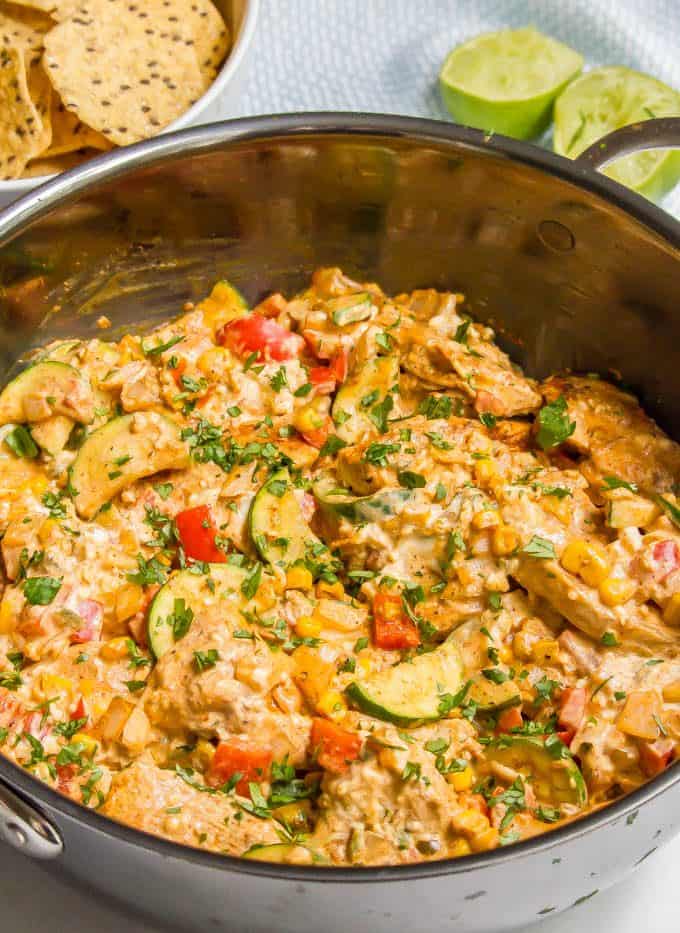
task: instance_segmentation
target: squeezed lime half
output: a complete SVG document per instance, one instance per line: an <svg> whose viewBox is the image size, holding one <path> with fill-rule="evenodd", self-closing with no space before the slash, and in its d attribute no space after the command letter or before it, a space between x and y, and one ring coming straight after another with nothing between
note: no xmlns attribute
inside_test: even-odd
<svg viewBox="0 0 680 933"><path fill-rule="evenodd" d="M532 26L480 35L454 48L447 57L440 72L440 90L446 106L456 121L466 125L523 139L533 138L541 134L549 124L554 101L567 84L581 72L583 57L567 46L541 33Z"/></svg>
<svg viewBox="0 0 680 933"><path fill-rule="evenodd" d="M574 158L606 134L626 125L664 116L680 116L680 93L654 78L622 66L599 68L584 74L568 86L555 103L554 149L559 154ZM604 170L609 177L654 200L659 200L680 181L680 151L648 150L618 159Z"/></svg>

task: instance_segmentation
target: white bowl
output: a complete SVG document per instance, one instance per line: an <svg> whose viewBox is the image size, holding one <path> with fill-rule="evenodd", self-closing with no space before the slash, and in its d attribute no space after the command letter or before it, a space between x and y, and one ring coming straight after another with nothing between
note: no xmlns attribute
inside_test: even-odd
<svg viewBox="0 0 680 933"><path fill-rule="evenodd" d="M214 0L230 29L232 37L232 45L221 69L212 85L192 107L161 131L163 134L206 122L201 119L205 111L219 100L230 104L236 100L244 73L243 65L254 36L260 0ZM55 176L47 175L7 181L0 180L0 208L4 208L12 202Z"/></svg>

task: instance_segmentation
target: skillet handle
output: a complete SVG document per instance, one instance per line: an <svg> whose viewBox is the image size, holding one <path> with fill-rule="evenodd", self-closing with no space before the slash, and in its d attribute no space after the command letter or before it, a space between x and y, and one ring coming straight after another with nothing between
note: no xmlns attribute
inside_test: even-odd
<svg viewBox="0 0 680 933"><path fill-rule="evenodd" d="M5 842L27 855L37 859L47 860L56 858L63 852L64 844L59 832L40 811L17 794L0 779L0 841Z"/></svg>
<svg viewBox="0 0 680 933"><path fill-rule="evenodd" d="M605 136L582 152L575 161L576 163L595 170L601 169L616 159L629 154L651 149L659 149L680 148L680 117L663 117L644 121L626 126Z"/></svg>

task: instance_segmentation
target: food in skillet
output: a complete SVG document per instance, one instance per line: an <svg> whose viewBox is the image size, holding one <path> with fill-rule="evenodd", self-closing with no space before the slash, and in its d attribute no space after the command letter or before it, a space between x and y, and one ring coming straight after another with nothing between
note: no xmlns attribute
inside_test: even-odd
<svg viewBox="0 0 680 933"><path fill-rule="evenodd" d="M389 298L374 284L356 284L337 269L319 269L308 289L291 301L274 294L251 311L231 285L220 281L207 299L145 337L53 343L0 394L0 517L5 585L0 606L0 731L3 753L69 797L122 822L182 843L252 859L321 864L391 864L466 855L539 834L624 794L670 765L680 740L680 511L674 490L680 474L680 449L655 426L630 395L595 377L556 375L540 385L522 375L493 341L493 332L463 314L461 296L427 290Z"/></svg>

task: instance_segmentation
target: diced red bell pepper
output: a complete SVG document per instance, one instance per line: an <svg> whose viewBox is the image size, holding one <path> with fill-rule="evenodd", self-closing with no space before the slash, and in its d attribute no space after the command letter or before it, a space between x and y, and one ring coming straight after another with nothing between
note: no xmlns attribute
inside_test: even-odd
<svg viewBox="0 0 680 933"><path fill-rule="evenodd" d="M387 650L397 650L417 647L420 643L420 636L416 625L406 614L401 596L394 594L379 592L373 599L373 619L374 641L377 647Z"/></svg>
<svg viewBox="0 0 680 933"><path fill-rule="evenodd" d="M69 794L71 790L71 785L76 776L78 770L78 766L74 764L69 764L65 765L56 765L57 779L57 790L64 794Z"/></svg>
<svg viewBox="0 0 680 933"><path fill-rule="evenodd" d="M83 697L81 696L78 701L76 705L70 714L69 719L73 721L85 718L87 718L87 713L85 708L84 701Z"/></svg>
<svg viewBox="0 0 680 933"><path fill-rule="evenodd" d="M230 781L235 775L239 775L235 788L237 793L243 796L250 796L249 782L259 783L268 779L272 761L272 753L269 749L254 745L244 740L234 738L226 742L221 742L217 747L206 777L206 782L209 786L218 787Z"/></svg>
<svg viewBox="0 0 680 933"><path fill-rule="evenodd" d="M178 361L176 366L171 371L172 376L178 388L182 388L181 378L187 367L187 361L184 357Z"/></svg>
<svg viewBox="0 0 680 933"><path fill-rule="evenodd" d="M70 635L70 643L75 644L87 643L98 637L101 631L103 620L103 605L95 600L85 599L78 602L76 611L83 623L81 627Z"/></svg>
<svg viewBox="0 0 680 933"><path fill-rule="evenodd" d="M565 744L569 744L580 726L585 714L587 695L585 687L573 687L563 690L560 700L560 708L558 718L558 723L561 729L558 735Z"/></svg>
<svg viewBox="0 0 680 933"><path fill-rule="evenodd" d="M341 773L347 770L350 763L358 758L362 747L362 739L358 734L347 730L329 720L321 718L314 718L312 723L311 742L312 751L319 765L326 770L335 773Z"/></svg>
<svg viewBox="0 0 680 933"><path fill-rule="evenodd" d="M645 775L649 777L654 777L663 771L670 763L674 757L675 751L675 744L673 740L669 738L660 738L652 742L646 741L639 741L639 747L640 761L641 767Z"/></svg>
<svg viewBox="0 0 680 933"><path fill-rule="evenodd" d="M227 561L227 555L216 545L215 540L218 530L213 521L209 507L206 504L178 512L175 520L183 550L188 557L194 560L211 563L222 563Z"/></svg>
<svg viewBox="0 0 680 933"><path fill-rule="evenodd" d="M348 365L348 355L346 351L339 351L333 358L328 366L322 366L312 367L309 372L309 381L315 388L318 393L327 394L333 391L337 385L343 383L347 377Z"/></svg>
<svg viewBox="0 0 680 933"><path fill-rule="evenodd" d="M245 356L257 351L259 360L270 359L280 361L291 359L299 356L305 344L304 339L276 322L261 315L253 313L245 317L237 319L225 325L218 334L218 339L221 344L227 346L241 356Z"/></svg>
<svg viewBox="0 0 680 933"><path fill-rule="evenodd" d="M496 733L507 733L516 728L520 728L523 724L520 706L513 706L501 712L497 720Z"/></svg>
<svg viewBox="0 0 680 933"><path fill-rule="evenodd" d="M680 552L675 541L667 539L655 543L652 552L656 566L656 570L654 575L657 580L662 581L680 566Z"/></svg>

